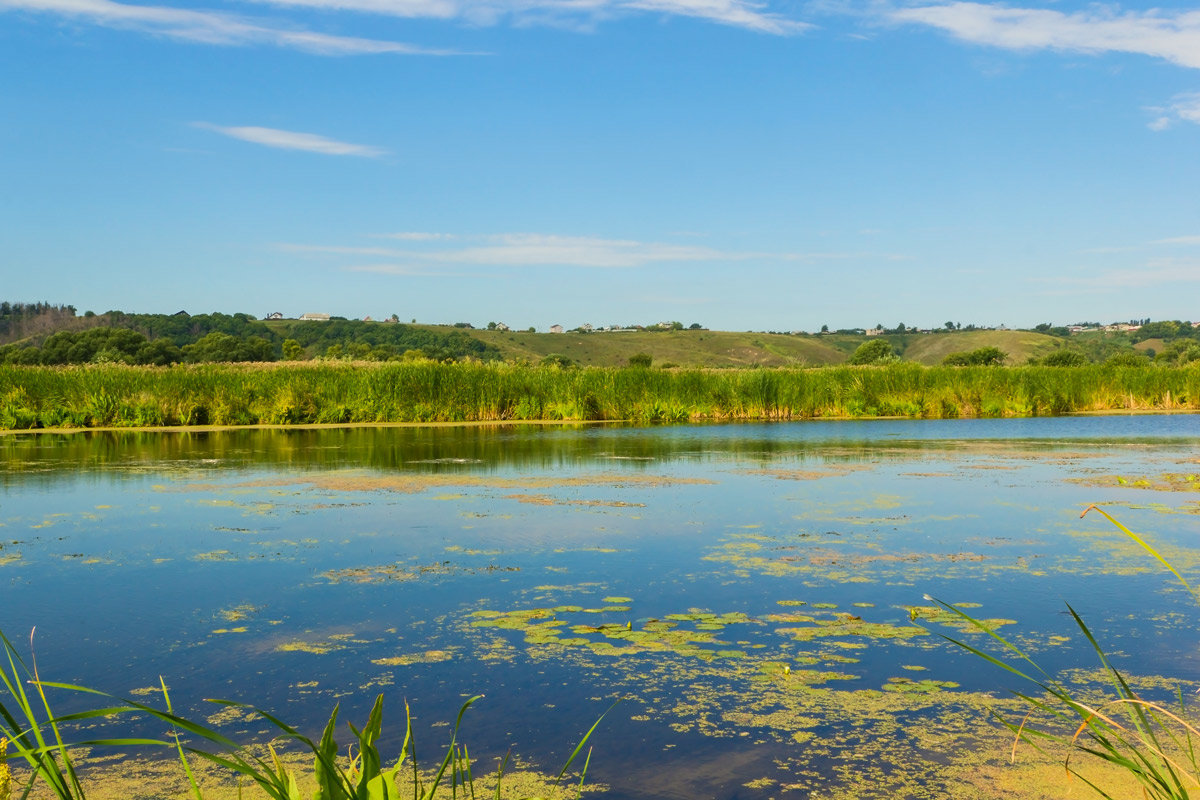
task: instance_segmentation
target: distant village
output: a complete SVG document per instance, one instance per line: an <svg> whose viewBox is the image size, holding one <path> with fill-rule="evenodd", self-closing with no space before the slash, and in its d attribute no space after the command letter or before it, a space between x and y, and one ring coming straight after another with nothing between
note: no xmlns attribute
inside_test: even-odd
<svg viewBox="0 0 1200 800"><path fill-rule="evenodd" d="M1010 330L1006 325L988 326L964 325L947 321L945 326L937 328L913 328L900 324L894 328L886 328L880 325L870 328L857 328L830 330L827 325L817 332L798 330L768 332L795 335L821 335L844 334L875 336L902 334L932 334L956 331L977 331ZM674 330L709 330L697 322L686 327L678 321L663 321L647 325L618 325L594 326L588 322L570 329L556 323L549 326L546 331L553 334L572 333L609 333ZM1030 330L1075 334L1094 332L1131 332L1139 330L1149 319L1106 324L1085 322L1067 326L1056 327L1046 323ZM348 319L319 312L308 312L293 318L300 321L327 321ZM475 329L473 324L465 322L450 323L427 323L443 327ZM514 330L503 322L489 322L485 329L506 332ZM379 321L368 315L361 319L366 322L400 323L398 316L394 314ZM265 321L289 319L281 312L275 311L264 316ZM536 327L518 329L522 332L536 333ZM1200 322L1191 322L1192 328L1200 328Z"/></svg>

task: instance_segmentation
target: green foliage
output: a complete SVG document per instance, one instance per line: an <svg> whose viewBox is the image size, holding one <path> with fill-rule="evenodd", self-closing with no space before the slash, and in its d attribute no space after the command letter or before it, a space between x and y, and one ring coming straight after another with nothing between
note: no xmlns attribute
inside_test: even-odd
<svg viewBox="0 0 1200 800"><path fill-rule="evenodd" d="M445 331L430 330L397 323L378 323L356 320L332 321L326 322L294 321L282 330L306 349L332 357L352 357L364 360L392 360L401 358L403 353L408 350L421 351L425 356L435 360L458 359L468 357L484 360L498 360L500 351L460 329ZM353 345L366 345L365 350L360 347L356 355L352 350ZM331 355L329 349L337 345L336 355Z"/></svg>
<svg viewBox="0 0 1200 800"><path fill-rule="evenodd" d="M305 351L302 345L294 339L286 339L282 344L281 348L284 360L291 361L297 361L303 359Z"/></svg>
<svg viewBox="0 0 1200 800"><path fill-rule="evenodd" d="M1044 366L1059 367L1079 367L1084 366L1090 363L1089 359L1083 353L1073 350L1062 349L1054 352L1041 359L1039 363Z"/></svg>
<svg viewBox="0 0 1200 800"><path fill-rule="evenodd" d="M1003 364L1007 358L1007 353L994 346L988 346L965 352L951 353L944 358L942 364L948 366L995 366Z"/></svg>
<svg viewBox="0 0 1200 800"><path fill-rule="evenodd" d="M874 338L858 346L847 362L852 365L871 365L882 364L896 360L896 355L891 343L884 339Z"/></svg>
<svg viewBox="0 0 1200 800"><path fill-rule="evenodd" d="M1126 350L1115 353L1106 359L1104 363L1108 366L1113 367L1132 367L1137 368L1149 366L1151 362L1150 358L1134 350Z"/></svg>
<svg viewBox="0 0 1200 800"><path fill-rule="evenodd" d="M1065 338L1070 336L1070 330L1065 326L1055 326L1051 323L1042 323L1035 326L1033 330L1037 332Z"/></svg>
<svg viewBox="0 0 1200 800"><path fill-rule="evenodd" d="M1200 360L1200 342L1188 339L1178 339L1170 344L1155 356L1155 362L1176 366L1182 366Z"/></svg>
<svg viewBox="0 0 1200 800"><path fill-rule="evenodd" d="M1181 337L1193 337L1197 335L1197 331L1188 323L1176 320L1164 320L1144 324L1136 331L1132 332L1131 337L1135 343L1149 339L1163 339L1169 341Z"/></svg>
<svg viewBox="0 0 1200 800"><path fill-rule="evenodd" d="M652 364L653 359L650 354L643 352L639 352L629 356L627 360L630 367L649 368Z"/></svg>
<svg viewBox="0 0 1200 800"><path fill-rule="evenodd" d="M460 330L431 331L393 323L386 324L334 318L328 322L289 321L270 327L246 314L130 314L114 311L84 319L74 318L74 308L11 305L7 329L0 314L0 342L4 330L36 334L18 343L0 346L0 364L48 364L115 363L161 365L180 362L239 361L273 361L287 342L284 359L298 361L306 350L323 354L336 345L338 357L380 361L399 359L406 350L420 350L424 355L438 360L468 358L496 360L500 351Z"/></svg>
<svg viewBox="0 0 1200 800"><path fill-rule="evenodd" d="M186 345L181 349L184 360L194 363L201 362L259 362L275 360L274 348L270 342L260 337L254 336L244 340L230 334L219 332L211 332L193 344Z"/></svg>
<svg viewBox="0 0 1200 800"><path fill-rule="evenodd" d="M564 355L555 353L551 353L540 360L540 365L544 367L551 367L568 368L576 365L576 362Z"/></svg>

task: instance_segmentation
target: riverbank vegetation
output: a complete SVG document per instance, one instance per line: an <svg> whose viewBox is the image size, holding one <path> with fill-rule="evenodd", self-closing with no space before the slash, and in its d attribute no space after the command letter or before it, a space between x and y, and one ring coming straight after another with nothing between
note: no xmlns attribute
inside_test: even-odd
<svg viewBox="0 0 1200 800"><path fill-rule="evenodd" d="M1200 369L1185 367L1094 365L1079 367L930 367L898 362L881 366L734 370L617 368L570 368L517 364L418 360L394 363L326 362L276 365L208 364L146 367L106 364L69 367L0 366L0 429L12 429L208 425L392 423L551 420L667 422L893 416L919 418L1034 416L1079 412L1200 409Z"/></svg>

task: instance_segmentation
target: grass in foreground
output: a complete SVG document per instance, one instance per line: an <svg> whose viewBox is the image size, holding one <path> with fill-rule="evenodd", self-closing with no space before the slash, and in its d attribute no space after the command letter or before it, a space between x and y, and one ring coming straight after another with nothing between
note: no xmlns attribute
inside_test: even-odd
<svg viewBox="0 0 1200 800"><path fill-rule="evenodd" d="M338 710L336 706L318 741L314 741L268 712L243 703L210 699L215 704L250 712L272 724L279 734L262 748L237 744L215 729L175 714L165 682L161 687L164 709L81 686L41 680L35 663L29 668L11 641L0 632L0 643L8 663L0 672L4 687L0 705L0 800L48 794L61 800L86 800L85 782L80 779L76 753L87 748L165 747L176 751L180 768L177 796L186 791L196 800L204 800L204 791L197 777L196 760L220 768L273 800L384 800L476 797L477 782L468 748L458 740L464 713L483 696L472 697L460 707L445 754L432 769L422 770L418 764L410 710L406 702L406 734L395 766L387 767L376 745L382 731L383 695L378 696L363 727L347 724L353 738L344 757L336 738ZM131 715L153 719L170 726L168 739L93 737L68 744L63 732L83 723ZM591 755L587 743L608 711L589 728L548 787L552 796L558 793L576 760L585 757L574 793L581 796ZM47 688L92 696L106 704L101 707L56 717L47 698ZM503 790L503 779L511 759L507 755L487 784L496 800L513 795ZM311 767L299 766L295 758L282 758L278 748L291 745L312 756ZM5 753L10 747L12 756L24 762L25 769L14 775Z"/></svg>

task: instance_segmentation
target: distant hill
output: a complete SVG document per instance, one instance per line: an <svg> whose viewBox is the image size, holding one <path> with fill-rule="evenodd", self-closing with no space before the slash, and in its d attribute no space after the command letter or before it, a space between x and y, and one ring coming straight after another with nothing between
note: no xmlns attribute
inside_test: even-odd
<svg viewBox="0 0 1200 800"><path fill-rule="evenodd" d="M633 358L660 367L732 368L835 365L847 362L856 349L867 341L886 340L902 361L939 365L948 355L995 347L1004 353L1008 365L1021 365L1065 348L1094 363L1136 348L1171 364L1200 360L1200 331L1187 323L1167 321L1149 323L1136 333L1095 330L1068 336L1066 328L1039 327L1047 331L966 329L933 333L889 332L873 338L857 332L785 334L684 329L537 333L469 328L465 323L452 326L335 319L320 322L291 319L260 320L246 314L130 314L117 311L77 316L74 307L0 302L0 363L59 364L110 361L139 364L165 364L180 361L305 360L319 357L377 361L420 358L439 360L474 359L589 366L625 366Z"/></svg>
<svg viewBox="0 0 1200 800"><path fill-rule="evenodd" d="M673 365L684 367L820 366L845 363L858 346L874 337L853 334L799 335L698 330L603 332L532 333L513 331L467 330L470 335L498 349L504 359L534 362L557 355L584 366L624 366L631 355L642 353L650 355L655 366ZM940 364L947 354L994 346L1009 354L1008 364L1025 364L1031 357L1039 358L1064 346L1064 339L1032 331L976 330L949 333L884 335L903 360L929 365Z"/></svg>
<svg viewBox="0 0 1200 800"><path fill-rule="evenodd" d="M470 330L470 334L497 348L505 359L535 362L556 354L584 366L614 366L627 364L629 356L640 353L650 354L656 366L669 365L692 367L811 366L840 363L846 359L848 353L824 337L694 330L595 332L587 333L567 332L559 334Z"/></svg>
<svg viewBox="0 0 1200 800"><path fill-rule="evenodd" d="M929 365L940 364L947 355L987 347L996 347L1008 354L1007 364L1012 365L1025 364L1031 357L1040 358L1064 346L1064 339L1032 331L1016 330L976 330L945 333L909 335L902 353L902 359Z"/></svg>

